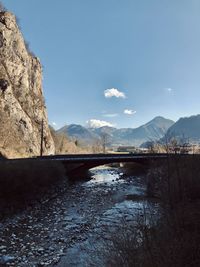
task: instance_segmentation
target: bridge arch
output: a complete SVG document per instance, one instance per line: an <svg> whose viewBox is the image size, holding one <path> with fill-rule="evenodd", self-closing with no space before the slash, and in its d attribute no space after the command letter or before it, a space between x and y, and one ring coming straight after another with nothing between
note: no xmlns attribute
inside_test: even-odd
<svg viewBox="0 0 200 267"><path fill-rule="evenodd" d="M111 160L101 161L103 160L90 161L82 163L72 164L74 165L72 168L68 169L67 173L74 175L72 174L84 173L91 169L96 167L105 165L109 164L118 163L135 163L138 165L148 166L149 162L149 160L145 159L139 159L131 160L113 159L109 159ZM66 166L66 162L63 161L63 165L64 163L65 167L69 167L68 163Z"/></svg>

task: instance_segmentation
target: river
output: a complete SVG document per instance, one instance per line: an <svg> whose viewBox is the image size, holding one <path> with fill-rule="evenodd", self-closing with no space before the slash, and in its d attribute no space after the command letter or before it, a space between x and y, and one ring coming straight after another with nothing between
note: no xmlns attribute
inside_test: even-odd
<svg viewBox="0 0 200 267"><path fill-rule="evenodd" d="M141 177L132 175L126 175L120 168L108 167L104 166L90 170L90 180L77 182L70 185L64 180L51 194L47 193L36 205L28 206L26 210L14 216L10 219L0 224L0 263L8 262L6 266L28 267L39 266L78 266L82 267L97 266L106 266L105 247L106 240L110 240L123 226L125 222L134 223L135 218L143 211L143 207L147 204L145 197L145 189L141 182Z"/></svg>

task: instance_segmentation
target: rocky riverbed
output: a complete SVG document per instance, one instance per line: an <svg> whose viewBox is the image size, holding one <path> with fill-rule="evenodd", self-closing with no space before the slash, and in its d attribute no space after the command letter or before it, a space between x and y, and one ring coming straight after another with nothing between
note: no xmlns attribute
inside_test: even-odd
<svg viewBox="0 0 200 267"><path fill-rule="evenodd" d="M102 240L108 239L120 229L124 221L132 222L137 215L142 212L143 207L146 203L145 196L145 190L140 181L140 177L132 176L127 176L121 172L119 168L104 167L91 170L91 180L83 182L77 182L70 185L65 181L60 184L54 193L48 194L36 205L28 206L26 210L0 223L0 266L15 266L19 267L48 266L105 266L105 257L101 256Z"/></svg>

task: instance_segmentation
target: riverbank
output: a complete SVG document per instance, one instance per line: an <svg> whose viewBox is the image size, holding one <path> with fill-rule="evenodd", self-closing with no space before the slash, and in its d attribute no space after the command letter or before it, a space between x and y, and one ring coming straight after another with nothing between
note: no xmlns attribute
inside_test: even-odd
<svg viewBox="0 0 200 267"><path fill-rule="evenodd" d="M66 182L62 181L57 188L57 192L51 195L51 197L42 199L37 205L29 207L24 212L17 215L1 224L0 229L1 242L0 251L0 257L2 261L8 256L9 266L29 267L36 266L91 266L100 262L104 257L98 252L103 244L100 237L109 237L111 228L115 231L122 226L121 221L122 218L128 221L134 220L134 216L139 214L145 201L144 188L140 181L140 177L134 176L126 176L117 168L99 168L92 171L91 176L92 180L87 182L79 182L69 186ZM96 247L97 254L95 255L92 247Z"/></svg>
<svg viewBox="0 0 200 267"><path fill-rule="evenodd" d="M66 179L66 171L62 163L58 162L46 161L42 161L38 160L37 162L31 161L11 161L1 160L0 163L0 222L5 219L23 210L30 204L40 200L48 191L52 189L64 179Z"/></svg>
<svg viewBox="0 0 200 267"><path fill-rule="evenodd" d="M26 207L0 223L0 266L30 267L43 266L58 267L73 266L88 267L92 266L113 267L129 266L140 267L165 267L174 266L178 267L199 266L200 262L199 250L200 234L200 215L199 211L200 203L200 162L194 158L186 159L177 156L160 163L154 162L148 172L135 174L135 169L126 165L126 169L114 167L100 167L91 170L90 176L71 184L65 179L58 179L56 186L52 186L36 201L31 204L24 203Z"/></svg>
<svg viewBox="0 0 200 267"><path fill-rule="evenodd" d="M106 266L122 267L120 266L141 267L196 267L200 266L200 211L200 159L194 156L184 158L177 154L172 157L168 155L167 161L158 163L153 162L149 171L146 177L147 191L147 195L156 199L159 204L159 211L156 217L151 217L155 210L150 206L143 210L143 217L141 221L139 217L136 226L128 227L128 224L125 225L124 231L118 233L116 237L112 241L111 245L108 249L110 257L110 260Z"/></svg>

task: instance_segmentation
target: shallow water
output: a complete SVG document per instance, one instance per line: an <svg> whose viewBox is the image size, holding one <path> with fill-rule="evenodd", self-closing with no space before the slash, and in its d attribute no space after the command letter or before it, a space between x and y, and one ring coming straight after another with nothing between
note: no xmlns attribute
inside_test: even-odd
<svg viewBox="0 0 200 267"><path fill-rule="evenodd" d="M101 168L96 168L91 171L91 180L81 185L87 190L95 192L108 193L107 198L111 198L111 205L106 205L109 203L105 203L104 208L100 212L100 217L98 214L94 223L87 233L87 237L85 240L76 243L66 251L66 254L56 266L62 267L67 266L78 266L82 267L93 266L106 266L106 261L104 253L104 249L105 241L111 239L123 226L127 222L133 224L137 216L140 216L147 201L134 201L126 200L126 195L144 196L145 192L143 187L135 182L136 177L124 177L124 174L115 168L105 167L99 167Z"/></svg>
<svg viewBox="0 0 200 267"><path fill-rule="evenodd" d="M46 199L42 200L39 204L33 207L29 207L26 211L16 216L0 227L0 257L7 255L14 258L9 264L9 266L31 266L105 266L105 258L100 254L104 249L104 241L108 239L119 230L125 222L133 223L136 217L140 215L144 206L148 203L142 198L145 194L145 190L139 182L139 177L129 176L124 175L118 168L100 167L91 170L91 181L75 183L68 188L66 182L61 185L60 191ZM139 195L142 199L137 199Z"/></svg>
<svg viewBox="0 0 200 267"><path fill-rule="evenodd" d="M123 175L123 173L119 172L119 170L118 169L104 166L105 167L99 167L92 169L91 168L90 174L91 180L90 180L86 183L83 184L83 186L93 186L102 184L106 184L109 186L114 183L116 182L120 183L125 181L122 179L120 181L120 179Z"/></svg>

